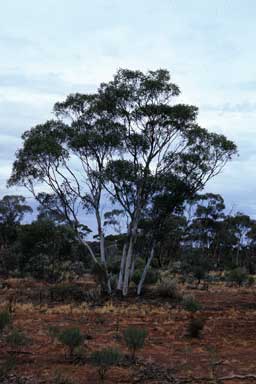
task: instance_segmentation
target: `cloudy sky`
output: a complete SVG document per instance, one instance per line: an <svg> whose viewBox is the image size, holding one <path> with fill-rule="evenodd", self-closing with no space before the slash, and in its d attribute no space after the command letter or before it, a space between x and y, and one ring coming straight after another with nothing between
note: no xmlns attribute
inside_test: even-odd
<svg viewBox="0 0 256 384"><path fill-rule="evenodd" d="M225 134L238 145L240 156L226 167L223 173L212 181L206 189L223 195L228 207L256 216L256 181L255 177L256 143L256 27L255 23L256 5L255 0L132 0L128 1L114 0L45 0L40 2L32 0L9 0L1 3L0 26L0 197L7 193L19 193L18 189L6 190L6 181L10 174L15 151L19 147L21 134L32 126L50 118L53 104L73 91L86 92L95 90L100 82L110 80L114 72L120 67L143 70L165 68L171 72L173 81L179 85L182 91L182 101L197 105L200 109L199 122L210 130Z"/></svg>

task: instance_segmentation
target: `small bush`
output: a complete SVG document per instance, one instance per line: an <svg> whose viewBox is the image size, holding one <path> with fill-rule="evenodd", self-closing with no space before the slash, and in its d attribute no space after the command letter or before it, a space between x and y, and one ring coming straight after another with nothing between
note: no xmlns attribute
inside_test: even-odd
<svg viewBox="0 0 256 384"><path fill-rule="evenodd" d="M72 357L75 349L76 348L80 346L84 340L84 338L82 334L81 333L79 328L71 328L67 329L57 335L58 340L68 348L69 352L69 356Z"/></svg>
<svg viewBox="0 0 256 384"><path fill-rule="evenodd" d="M193 312L193 313L198 311L201 310L201 304L197 301L195 299L192 295L188 295L184 297L182 303L183 307L186 311Z"/></svg>
<svg viewBox="0 0 256 384"><path fill-rule="evenodd" d="M145 282L144 280L144 284L156 284L158 280L159 276L159 274L157 270L150 268L152 269L149 269L146 275ZM134 273L132 280L136 285L138 285L140 281L143 271L144 270L136 270Z"/></svg>
<svg viewBox="0 0 256 384"><path fill-rule="evenodd" d="M13 329L11 333L7 336L7 343L11 345L13 348L17 348L28 345L30 341L30 340L21 330L17 329Z"/></svg>
<svg viewBox="0 0 256 384"><path fill-rule="evenodd" d="M60 331L59 327L55 326L49 326L48 329L48 334L52 342L57 338L58 338L59 333L60 335Z"/></svg>
<svg viewBox="0 0 256 384"><path fill-rule="evenodd" d="M56 373L52 381L52 384L74 384L74 382L70 379L58 372L59 373Z"/></svg>
<svg viewBox="0 0 256 384"><path fill-rule="evenodd" d="M103 350L93 352L91 356L91 360L94 365L98 367L98 372L100 379L103 382L105 380L107 371L110 367L119 363L121 359L121 355L119 351L116 349L111 348L107 348L105 349L101 349Z"/></svg>
<svg viewBox="0 0 256 384"><path fill-rule="evenodd" d="M10 356L4 361L2 363L0 367L0 382L2 382L4 383L8 376L11 372L16 366L16 362L15 358L12 357L14 356Z"/></svg>
<svg viewBox="0 0 256 384"><path fill-rule="evenodd" d="M230 271L227 275L227 280L236 283L240 288L244 282L248 279L248 275L247 274L242 268L238 267Z"/></svg>
<svg viewBox="0 0 256 384"><path fill-rule="evenodd" d="M145 339L147 335L147 331L144 329L137 328L132 326L129 326L124 332L124 339L127 346L131 353L131 357L134 362L135 358L136 351L144 347Z"/></svg>
<svg viewBox="0 0 256 384"><path fill-rule="evenodd" d="M1 312L0 313L0 335L1 335L4 329L10 324L11 318L10 313L7 311L3 311Z"/></svg>
<svg viewBox="0 0 256 384"><path fill-rule="evenodd" d="M255 283L255 278L253 276L249 276L248 279L248 281L247 282L249 287L252 287Z"/></svg>
<svg viewBox="0 0 256 384"><path fill-rule="evenodd" d="M80 302L84 301L85 297L85 293L81 287L77 285L71 284L59 284L50 288L50 296L53 301L71 301Z"/></svg>
<svg viewBox="0 0 256 384"><path fill-rule="evenodd" d="M204 327L204 322L202 319L192 318L189 323L188 325L187 332L188 336L194 338L198 338L200 335Z"/></svg>
<svg viewBox="0 0 256 384"><path fill-rule="evenodd" d="M177 283L175 279L170 280L168 279L164 279L158 284L157 291L160 297L167 298L175 300L180 300L181 298L181 294L178 292Z"/></svg>

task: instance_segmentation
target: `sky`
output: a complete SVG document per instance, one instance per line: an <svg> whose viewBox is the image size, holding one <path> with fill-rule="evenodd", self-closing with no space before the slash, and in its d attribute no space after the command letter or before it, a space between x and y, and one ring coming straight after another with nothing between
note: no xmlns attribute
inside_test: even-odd
<svg viewBox="0 0 256 384"><path fill-rule="evenodd" d="M29 0L11 0L1 2L0 25L0 198L6 194L18 194L22 192L17 188L6 189L6 182L10 174L15 152L21 144L21 135L27 129L52 117L53 104L64 99L71 92L94 92L102 81L109 81L118 68L138 69L143 71L164 68L170 71L173 80L181 89L182 95L179 101L199 106L199 124L212 131L224 134L238 145L239 156L226 166L223 172L209 183L205 190L221 194L225 199L227 209L247 213L256 219L256 182L255 173L256 151L256 26L255 22L256 4L255 0L132 0L128 1L114 0L45 0L40 2Z"/></svg>

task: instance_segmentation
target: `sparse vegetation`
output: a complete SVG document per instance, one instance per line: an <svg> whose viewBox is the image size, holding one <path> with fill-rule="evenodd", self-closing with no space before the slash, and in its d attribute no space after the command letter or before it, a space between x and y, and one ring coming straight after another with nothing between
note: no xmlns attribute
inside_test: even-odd
<svg viewBox="0 0 256 384"><path fill-rule="evenodd" d="M6 311L1 311L0 314L0 337L2 333L6 327L10 324L11 318L10 314L9 312L5 310Z"/></svg>
<svg viewBox="0 0 256 384"><path fill-rule="evenodd" d="M248 275L245 271L244 269L240 268L236 268L227 273L227 277L228 281L230 281L237 284L240 288L248 279Z"/></svg>
<svg viewBox="0 0 256 384"><path fill-rule="evenodd" d="M84 341L84 337L81 333L79 328L68 328L58 334L57 337L60 342L68 348L70 358L73 357L74 352L75 348L79 347L83 342Z"/></svg>
<svg viewBox="0 0 256 384"><path fill-rule="evenodd" d="M187 329L187 333L189 337L194 338L198 338L201 334L202 331L204 327L204 322L202 319L198 318L191 318L188 325Z"/></svg>
<svg viewBox="0 0 256 384"><path fill-rule="evenodd" d="M14 328L7 337L6 340L9 345L16 350L14 351L17 352L21 346L22 347L31 344L31 340L27 335L26 336L22 330Z"/></svg>
<svg viewBox="0 0 256 384"><path fill-rule="evenodd" d="M118 349L112 348L106 348L101 350L93 352L91 355L91 360L94 365L98 367L98 371L99 377L102 383L106 379L106 375L108 370L111 366L116 365L120 362L121 358L121 355Z"/></svg>
<svg viewBox="0 0 256 384"><path fill-rule="evenodd" d="M177 281L174 279L165 278L160 281L157 287L157 291L160 297L161 296L163 298L168 298L170 299L179 301L181 299L181 295L178 289Z"/></svg>
<svg viewBox="0 0 256 384"><path fill-rule="evenodd" d="M200 303L196 300L195 300L194 296L190 295L187 295L183 297L182 304L183 307L186 311L193 312L193 313L198 311L201 310L202 307Z"/></svg>
<svg viewBox="0 0 256 384"><path fill-rule="evenodd" d="M9 382L8 375L12 367L7 358L12 355L17 362L15 376L11 377L11 384L33 382L37 379L46 384L80 384L91 379L93 365L97 367L100 381L105 381L108 370L115 365L112 381L117 383L122 374L122 382L179 382L179 378L188 383L199 379L191 376L194 365L204 380L208 382L204 349L208 342L220 345L221 354L231 354L227 366L232 365L244 372L250 367L256 369L253 351L255 344L255 283L256 221L241 212L227 212L222 195L202 192L208 180L220 173L224 165L237 154L237 146L223 135L209 132L197 123L198 107L174 102L181 91L173 82L167 69L144 72L119 68L112 81L102 84L91 94L74 93L54 105L52 119L31 128L23 134L21 148L16 151L16 157L8 183L9 187L25 187L33 196L33 206L37 207L37 217L33 216L33 221L26 220L32 209L23 196L7 195L0 199L0 380ZM87 213L94 216L96 231L90 228ZM217 377L215 368L216 362L213 358L211 374ZM63 361L63 345L67 354L70 360ZM113 204L112 211L105 211L109 201ZM56 367L61 367L61 374L53 375ZM162 368L171 362L176 369ZM110 346L113 342L118 343L120 350ZM207 318L207 328L201 338L205 323ZM121 354L128 348L128 357ZM148 333L148 344L143 350ZM136 358L140 349L141 359ZM19 374L28 374L28 379Z"/></svg>
<svg viewBox="0 0 256 384"><path fill-rule="evenodd" d="M143 348L147 334L147 333L146 329L138 328L133 326L129 326L124 332L124 339L126 344L128 348L131 353L131 357L132 361L135 361L136 353L138 350Z"/></svg>

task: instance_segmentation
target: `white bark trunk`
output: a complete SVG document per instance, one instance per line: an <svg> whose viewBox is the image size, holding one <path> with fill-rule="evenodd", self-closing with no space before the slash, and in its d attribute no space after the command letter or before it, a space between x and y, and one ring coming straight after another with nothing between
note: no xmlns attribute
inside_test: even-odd
<svg viewBox="0 0 256 384"><path fill-rule="evenodd" d="M104 270L105 274L108 294L111 294L112 290L111 285L110 276L108 272L108 268L106 259L105 248L105 240L104 233L102 229L102 226L100 214L98 210L96 210L96 217L98 228L98 233L100 241L100 255L101 263L104 267L105 271Z"/></svg>
<svg viewBox="0 0 256 384"><path fill-rule="evenodd" d="M127 296L128 292L129 283L130 277L130 272L131 264L132 260L133 248L134 235L132 234L130 238L128 250L126 258L125 268L124 273L123 285L122 290L123 296Z"/></svg>
<svg viewBox="0 0 256 384"><path fill-rule="evenodd" d="M119 275L117 287L117 290L122 290L123 284L124 273L124 269L125 265L126 257L127 244L125 243L123 247L123 250L121 259Z"/></svg>
<svg viewBox="0 0 256 384"><path fill-rule="evenodd" d="M137 295L140 295L142 290L145 279L150 266L150 265L155 253L155 244L153 244L150 254L150 257L149 257L145 266L139 283L137 289Z"/></svg>

